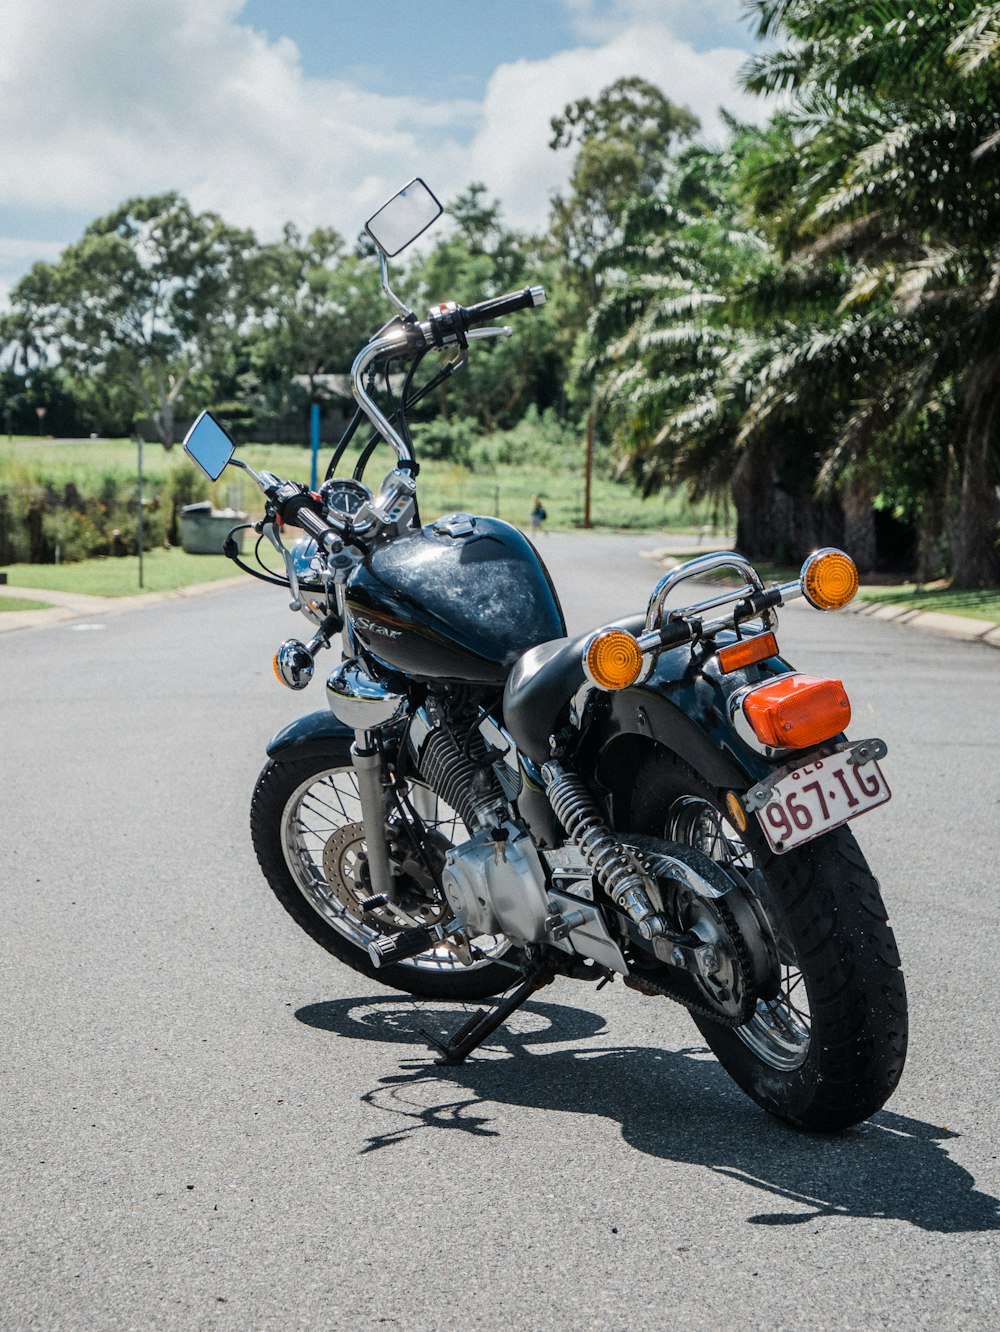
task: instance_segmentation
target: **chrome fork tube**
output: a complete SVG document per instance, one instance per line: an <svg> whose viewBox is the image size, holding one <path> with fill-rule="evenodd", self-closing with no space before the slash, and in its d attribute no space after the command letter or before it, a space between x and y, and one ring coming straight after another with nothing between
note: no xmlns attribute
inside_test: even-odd
<svg viewBox="0 0 1000 1332"><path fill-rule="evenodd" d="M386 838L386 798L382 775L382 758L373 733L362 729L357 729L350 753L357 777L367 851L372 894L386 894L390 901L394 900L394 880L392 875Z"/></svg>

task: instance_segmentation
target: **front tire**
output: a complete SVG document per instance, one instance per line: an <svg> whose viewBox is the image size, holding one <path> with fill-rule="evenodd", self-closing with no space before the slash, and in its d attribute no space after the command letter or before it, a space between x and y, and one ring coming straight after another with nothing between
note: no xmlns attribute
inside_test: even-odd
<svg viewBox="0 0 1000 1332"><path fill-rule="evenodd" d="M781 856L774 856L752 818L745 832L737 832L721 804L718 794L673 755L659 751L638 776L629 821L632 828L696 847L741 876L772 931L781 963L779 994L758 1004L748 1024L730 1029L701 1016L693 1019L728 1074L765 1110L799 1127L827 1131L843 1129L870 1117L887 1101L901 1077L907 1046L907 1004L898 951L876 881L851 832L844 826Z"/></svg>
<svg viewBox="0 0 1000 1332"><path fill-rule="evenodd" d="M368 942L405 924L393 921L387 909L366 918L356 903L369 896L369 889L353 874L365 849L356 777L350 755L350 741L346 739L323 756L281 762L268 761L258 778L251 804L251 834L258 861L272 891L288 913L307 934L346 965L383 985L427 998L475 1000L501 993L511 985L512 970L495 962L480 961L466 967L446 948L435 948L404 962L376 968L367 951ZM425 787L418 788L426 806L433 806L433 837L440 848L468 836L457 816ZM497 954L506 950L506 940L480 941L481 946ZM424 883L428 905L434 909L433 886Z"/></svg>

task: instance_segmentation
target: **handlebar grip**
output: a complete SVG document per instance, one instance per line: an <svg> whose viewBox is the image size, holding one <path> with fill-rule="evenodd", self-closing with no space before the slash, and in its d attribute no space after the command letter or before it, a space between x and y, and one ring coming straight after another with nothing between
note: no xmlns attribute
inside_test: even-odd
<svg viewBox="0 0 1000 1332"><path fill-rule="evenodd" d="M298 512L296 521L303 529L317 540L321 547L325 548L327 540L330 536L336 537L339 543L339 533L318 515L308 509L304 508Z"/></svg>
<svg viewBox="0 0 1000 1332"><path fill-rule="evenodd" d="M280 507L281 519L288 524L301 527L318 541L321 547L328 549L327 543L330 536L340 542L340 532L315 511L316 502L309 493L300 493L285 500Z"/></svg>
<svg viewBox="0 0 1000 1332"><path fill-rule="evenodd" d="M681 618L674 620L664 620L659 629L661 647L668 648L677 646L691 641L695 634L694 626L687 620Z"/></svg>
<svg viewBox="0 0 1000 1332"><path fill-rule="evenodd" d="M534 286L475 304L464 309L463 322L467 328L523 309L535 307L545 303L546 298L544 287Z"/></svg>

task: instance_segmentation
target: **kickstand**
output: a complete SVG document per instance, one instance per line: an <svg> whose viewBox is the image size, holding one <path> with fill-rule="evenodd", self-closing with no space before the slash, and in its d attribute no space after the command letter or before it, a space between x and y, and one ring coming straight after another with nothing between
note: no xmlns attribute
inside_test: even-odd
<svg viewBox="0 0 1000 1332"><path fill-rule="evenodd" d="M449 1040L441 1040L425 1029L421 1032L429 1042L442 1053L434 1062L439 1065L454 1065L462 1063L470 1053L483 1043L487 1037L521 1006L538 990L553 981L553 973L546 967L539 967L528 975L521 985L494 1007L490 1013L480 1009L456 1030Z"/></svg>

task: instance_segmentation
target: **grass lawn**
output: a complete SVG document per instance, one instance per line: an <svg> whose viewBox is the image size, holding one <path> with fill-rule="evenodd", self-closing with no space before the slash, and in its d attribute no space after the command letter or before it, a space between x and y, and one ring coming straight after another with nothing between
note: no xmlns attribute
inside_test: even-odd
<svg viewBox="0 0 1000 1332"><path fill-rule="evenodd" d="M234 564L222 555L190 555L178 549L166 550L158 549L146 553L143 560L143 588L139 587L138 575L139 563L137 556L97 558L77 563L56 565L15 564L7 567L8 581L12 586L111 597L131 596L143 592L167 591L196 584L237 576L241 573ZM0 598L0 610L10 609L9 598Z"/></svg>
<svg viewBox="0 0 1000 1332"><path fill-rule="evenodd" d="M422 464L419 482L421 516L426 523L442 513L457 510L498 516L527 529L534 495L542 496L549 530L571 530L582 525L585 486L581 456L553 469L531 464L490 464L471 468L433 459ZM0 488L45 483L58 487L72 482L84 493L98 493L103 478L114 476L123 487L134 485L137 457L136 443L128 440L83 440L59 443L23 437L10 442L0 438ZM682 492L664 492L644 500L635 491L604 476L593 477L592 518L595 529L705 534L713 520L711 505L691 505ZM136 556L53 566L12 565L8 571L11 585L112 596L139 593ZM863 586L859 598L1000 622L1000 589L956 592L943 585ZM144 558L144 591L163 591L238 574L236 567L220 556L190 556L181 551L156 549ZM238 452L255 470L267 469L294 480L310 481L311 450L300 446L249 444ZM215 503L261 514L260 493L245 474L230 467L211 490ZM147 494L154 492L176 468L193 468L178 446L168 454L156 443L144 447L144 471ZM365 478L374 487L393 460L384 447ZM759 565L765 583L793 579L799 570ZM673 555L688 559L712 549L710 537L704 544ZM328 445L320 453L320 477L330 453ZM338 474L350 476L353 459L349 459Z"/></svg>
<svg viewBox="0 0 1000 1332"><path fill-rule="evenodd" d="M51 603L25 598L0 595L0 614L6 612L42 610L51 608Z"/></svg>
<svg viewBox="0 0 1000 1332"><path fill-rule="evenodd" d="M939 585L929 587L909 584L894 586L863 587L858 594L861 600L900 605L917 610L933 611L1000 623L1000 589L959 590Z"/></svg>
<svg viewBox="0 0 1000 1332"><path fill-rule="evenodd" d="M422 462L418 493L425 521L454 510L499 516L523 528L529 525L533 496L541 495L549 529L570 529L581 526L584 506L583 452L556 469L537 464L466 467L435 459ZM43 481L58 488L72 482L83 494L98 494L105 477L115 477L123 489L135 485L138 447L130 440L82 440L56 444L42 439L8 442L0 437L0 482L14 486ZM692 505L681 491L666 491L644 500L629 486L595 474L593 478L591 510L593 525L600 529L647 531L698 531L713 520L711 504ZM311 451L304 446L251 444L239 447L238 455L257 470L266 469L293 480L310 481ZM216 504L261 512L260 494L247 476L231 467L211 489ZM143 448L145 491L151 495L177 467L194 468L177 445L169 454L152 442ZM376 488L396 457L384 446L366 473L366 483ZM327 444L320 451L320 480L331 452ZM338 475L351 475L352 457L338 471Z"/></svg>

